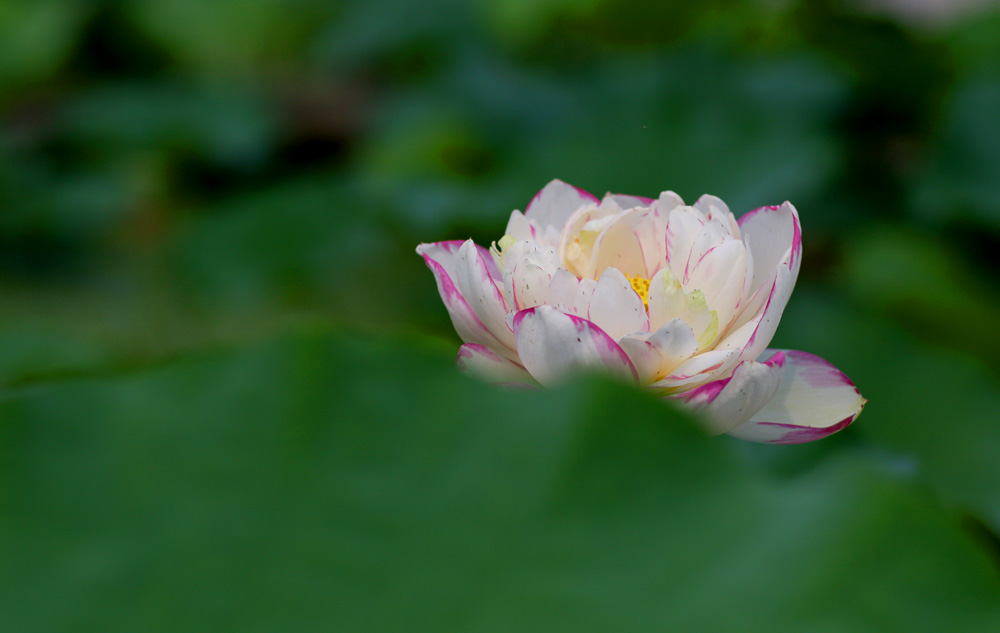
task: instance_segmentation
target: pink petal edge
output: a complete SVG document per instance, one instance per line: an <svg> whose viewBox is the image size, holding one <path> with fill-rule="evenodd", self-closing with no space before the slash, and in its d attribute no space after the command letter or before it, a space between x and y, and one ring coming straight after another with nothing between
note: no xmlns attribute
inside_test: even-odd
<svg viewBox="0 0 1000 633"><path fill-rule="evenodd" d="M428 267L433 273L438 285L439 292L443 300L458 334L465 342L469 342L463 334L463 329L468 329L467 334L490 342L494 342L500 347L504 347L503 343L483 324L454 283L444 266L425 253L420 253ZM460 327L460 323L466 327Z"/></svg>
<svg viewBox="0 0 1000 633"><path fill-rule="evenodd" d="M450 254L455 254L467 240L448 240L438 242L424 243L418 244L417 253L426 258L426 252L421 252L420 247L430 247L437 246L442 248ZM502 282L502 275L493 259L492 255L488 249L477 244L475 245L481 256L491 277L496 281Z"/></svg>
<svg viewBox="0 0 1000 633"><path fill-rule="evenodd" d="M796 213L792 213L793 225L793 236L791 248L792 256L788 266L792 267L792 263L801 257L802 245L801 225ZM736 221L742 230L745 221L761 212L767 213L777 211L785 205L791 204L787 201L779 205L770 205L756 208L744 214Z"/></svg>
<svg viewBox="0 0 1000 633"><path fill-rule="evenodd" d="M818 427L787 423L760 421L750 421L745 424L776 429L788 429L785 433L772 439L760 439L742 438L752 441L778 445L787 445L811 442L827 437L848 427L861 415L868 401L848 376L827 360L817 355L797 350L782 350L788 359L799 364L797 370L799 379L809 387L817 389L828 389L850 387L862 401L857 411L831 425Z"/></svg>
<svg viewBox="0 0 1000 633"><path fill-rule="evenodd" d="M857 414L848 417L834 425L822 428L814 427L806 427L790 424L766 422L759 422L758 425L793 429L780 438L763 442L768 444L787 445L811 442L824 438L846 428L858 418L861 413L860 409Z"/></svg>

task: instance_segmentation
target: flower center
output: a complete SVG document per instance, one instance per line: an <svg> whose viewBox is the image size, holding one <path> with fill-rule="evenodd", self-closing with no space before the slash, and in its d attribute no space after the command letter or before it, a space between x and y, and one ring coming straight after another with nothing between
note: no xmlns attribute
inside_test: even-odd
<svg viewBox="0 0 1000 633"><path fill-rule="evenodd" d="M648 295L650 283L650 280L639 276L630 276L626 273L626 277L629 281L633 289L639 296L642 300L645 308L648 310Z"/></svg>

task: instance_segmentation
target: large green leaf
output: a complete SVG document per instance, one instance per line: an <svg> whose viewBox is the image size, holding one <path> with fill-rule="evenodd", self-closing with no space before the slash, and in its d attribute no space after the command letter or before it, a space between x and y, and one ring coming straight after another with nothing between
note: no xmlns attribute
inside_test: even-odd
<svg viewBox="0 0 1000 633"><path fill-rule="evenodd" d="M1000 587L987 555L924 492L847 452L801 475L776 481L734 456L727 441L704 437L678 413L627 387L591 379L551 392L500 392L455 375L451 350L410 341L375 341L316 328L243 349L190 358L132 375L27 386L4 397L0 469L0 627L4 631L546 631L894 631L987 630L1000 620Z"/></svg>

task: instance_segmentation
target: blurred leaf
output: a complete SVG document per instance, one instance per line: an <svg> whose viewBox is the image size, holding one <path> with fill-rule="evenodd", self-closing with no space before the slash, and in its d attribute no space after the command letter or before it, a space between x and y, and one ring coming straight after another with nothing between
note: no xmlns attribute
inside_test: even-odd
<svg viewBox="0 0 1000 633"><path fill-rule="evenodd" d="M331 253L337 258L330 263L336 268L349 265L353 255L362 256L379 248L378 235L372 235L374 243L363 239L364 232L374 232L371 227L365 226L356 201L345 197L345 189L341 182L325 178L312 178L246 194L214 206L177 233L170 259L189 283L194 282L194 290L218 308L227 303L245 307L268 301L283 293L304 294L315 291L322 274L318 264L322 253Z"/></svg>
<svg viewBox="0 0 1000 633"><path fill-rule="evenodd" d="M548 173L600 193L609 190L653 196L665 189L673 189L690 201L707 192L720 196L738 213L791 198L802 202L827 184L842 157L838 141L824 130L842 95L840 81L820 64L808 58L756 64L738 63L710 50L693 49L662 60L638 60L605 67L591 90L578 93L573 111L553 122L551 134L527 139L509 165L520 173Z"/></svg>
<svg viewBox="0 0 1000 633"><path fill-rule="evenodd" d="M414 117L398 117L388 127L368 141L368 151L365 157L365 170L387 179L409 178L418 179L466 179L480 175L489 167L492 160L489 150L472 125L464 121L462 115L448 115L439 109ZM420 122L414 126L414 118Z"/></svg>
<svg viewBox="0 0 1000 633"><path fill-rule="evenodd" d="M164 252L165 262L182 288L216 316L237 314L253 320L255 314L287 312L289 308L324 312L340 323L351 323L367 329L382 329L391 326L413 327L428 320L419 308L435 290L414 250L419 240L399 232L382 219L386 215L376 202L364 198L342 181L322 174L291 181L214 205L177 232ZM445 319L443 310L433 318Z"/></svg>
<svg viewBox="0 0 1000 633"><path fill-rule="evenodd" d="M571 20L582 22L593 16L601 4L601 0L487 0L483 3L484 21L488 27L503 39L521 46L537 46L545 36L565 37L565 33L554 27Z"/></svg>
<svg viewBox="0 0 1000 633"><path fill-rule="evenodd" d="M958 69L964 73L974 74L989 69L996 69L1000 63L1000 40L996 35L1000 28L1000 7L989 7L984 4L979 10L973 10L970 15L948 33L946 39L952 56Z"/></svg>
<svg viewBox="0 0 1000 633"><path fill-rule="evenodd" d="M416 3L405 0L349 0L343 3L341 14L318 34L312 53L319 61L342 71L364 71L406 84L418 82L435 73L435 66L448 66L471 44L477 48L483 44L479 26L475 21L475 3L452 0L426 0Z"/></svg>
<svg viewBox="0 0 1000 633"><path fill-rule="evenodd" d="M199 71L207 71L224 76L248 71L262 64L284 61L301 50L307 39L331 17L331 4L312 0L217 0L210 2L195 0L128 0L125 6L137 26L182 64Z"/></svg>
<svg viewBox="0 0 1000 633"><path fill-rule="evenodd" d="M996 377L980 363L959 352L927 346L928 335L915 340L878 315L849 304L834 292L801 289L797 290L782 319L775 346L802 349L825 357L849 375L869 401L864 413L850 429L862 439L871 439L901 460L901 467L919 473L945 501L975 513L1000 534L1000 462L997 458L1000 434L996 411L1000 411L1000 390Z"/></svg>
<svg viewBox="0 0 1000 633"><path fill-rule="evenodd" d="M987 226L994 232L1000 231L1000 165L1000 119L996 113L1000 111L1000 76L976 76L957 86L947 106L943 128L933 147L929 167L916 175L911 202L920 217L939 223L974 218L977 222Z"/></svg>
<svg viewBox="0 0 1000 633"><path fill-rule="evenodd" d="M940 241L904 230L882 227L857 231L845 248L843 263L837 276L846 292L882 311L923 339L963 350L982 359L1000 372L1000 339L995 335L1000 316L1000 299L993 288L986 285L976 272L963 265L959 257Z"/></svg>
<svg viewBox="0 0 1000 633"><path fill-rule="evenodd" d="M0 40L3 44L3 53L0 57L0 91L6 93L12 87L25 82L36 82L47 78L67 59L77 41L92 10L88 3L83 3L72 0L4 0L0 5Z"/></svg>
<svg viewBox="0 0 1000 633"><path fill-rule="evenodd" d="M841 143L828 132L830 122L845 95L841 80L817 60L807 56L750 63L732 59L729 55L704 46L692 47L667 58L634 54L564 74L524 73L475 55L442 79L437 90L422 89L383 103L369 147L358 166L372 196L395 192L398 220L431 233L463 221L501 230L510 210L521 208L546 181L557 177L599 194L612 191L654 196L670 188L692 201L706 192L721 196L738 213L791 198L801 205L816 199L837 170L843 157ZM481 185L468 195L454 180L459 170L442 166L449 155L481 157ZM434 188L460 192L436 198L440 206L411 212L424 199L411 193Z"/></svg>
<svg viewBox="0 0 1000 633"><path fill-rule="evenodd" d="M74 142L98 147L105 152L134 156L143 153L166 154L179 149L199 153L216 162L245 167L261 163L274 145L277 132L277 116L263 94L246 86L162 81L107 84L77 95L60 108L58 123L61 132Z"/></svg>
<svg viewBox="0 0 1000 633"><path fill-rule="evenodd" d="M118 631L363 631L688 631L985 631L1000 618L1000 587L988 559L942 510L909 485L847 456L790 481L774 482L730 456L727 443L701 436L684 417L629 388L591 379L553 392L505 392L478 385L454 374L451 349L338 335L317 328L245 349L185 360L127 377L62 382L9 393L0 404L5 421L0 449L0 622L5 630Z"/></svg>
<svg viewBox="0 0 1000 633"><path fill-rule="evenodd" d="M21 260L16 266L25 270L46 268L44 261L72 260L70 256L85 243L104 236L119 221L128 214L129 189L127 183L107 172L90 165L67 171L62 170L46 156L36 160L0 147L0 195L5 201L4 211L0 216L0 239L6 243L0 260L8 264Z"/></svg>

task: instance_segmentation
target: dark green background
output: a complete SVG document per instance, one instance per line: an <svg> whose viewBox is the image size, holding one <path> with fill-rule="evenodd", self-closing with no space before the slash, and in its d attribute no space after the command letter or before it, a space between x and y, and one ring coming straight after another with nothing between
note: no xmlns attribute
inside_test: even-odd
<svg viewBox="0 0 1000 633"><path fill-rule="evenodd" d="M4 0L0 13L0 631L293 631L406 632L767 631L1000 631L1000 300L995 253L1000 245L1000 9L990 7L929 22L840 2L588 0L369 1L267 0ZM430 274L412 250L419 241L499 238L510 213L556 176L593 192L717 194L737 213L791 199L803 218L805 263L774 344L821 354L849 374L871 402L855 426L816 444L776 447L703 436L688 418L637 390L595 378L547 392L503 392L459 376L452 365L458 345Z"/></svg>

